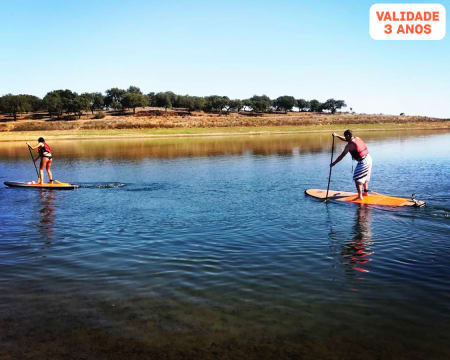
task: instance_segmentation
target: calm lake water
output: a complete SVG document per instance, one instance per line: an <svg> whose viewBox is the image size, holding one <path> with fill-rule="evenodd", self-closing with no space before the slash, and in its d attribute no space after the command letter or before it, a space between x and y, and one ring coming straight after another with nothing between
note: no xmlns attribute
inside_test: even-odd
<svg viewBox="0 0 450 360"><path fill-rule="evenodd" d="M24 142L2 142L0 146L0 359L130 359L161 358L256 359L269 358L340 359L450 359L450 179L450 132L389 132L358 133L366 140L374 160L371 189L383 193L408 197L413 193L429 205L424 208L381 208L342 203L322 203L303 194L306 188L327 188L332 136L321 134L217 138L50 141L55 157L53 168L55 179L81 185L75 191L47 191L5 188L3 181L35 181L35 171ZM333 169L330 189L353 191L352 162L348 157ZM339 141L335 153L336 157L345 144Z"/></svg>

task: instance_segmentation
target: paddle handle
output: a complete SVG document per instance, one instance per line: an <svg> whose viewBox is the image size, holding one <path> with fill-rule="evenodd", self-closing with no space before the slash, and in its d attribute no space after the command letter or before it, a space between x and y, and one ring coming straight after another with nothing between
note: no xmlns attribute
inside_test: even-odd
<svg viewBox="0 0 450 360"><path fill-rule="evenodd" d="M37 176L38 176L39 179L40 177L40 176L37 168L32 154L30 145L27 144L31 159L35 168Z"/></svg>
<svg viewBox="0 0 450 360"><path fill-rule="evenodd" d="M332 143L331 154L331 158L329 172L328 182L326 195L325 202L327 202L329 190L331 177L332 168L331 165L333 161L334 149L334 135L332 135Z"/></svg>

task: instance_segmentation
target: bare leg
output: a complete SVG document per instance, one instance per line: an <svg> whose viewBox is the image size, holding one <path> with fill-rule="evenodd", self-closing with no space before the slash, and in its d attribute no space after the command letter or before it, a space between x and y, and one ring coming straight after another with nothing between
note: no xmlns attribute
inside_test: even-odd
<svg viewBox="0 0 450 360"><path fill-rule="evenodd" d="M46 169L48 174L49 180L49 182L53 182L53 177L52 173L50 169L52 164L52 159L51 159L47 161Z"/></svg>
<svg viewBox="0 0 450 360"><path fill-rule="evenodd" d="M363 184L364 190L364 195L368 195L368 181L367 181Z"/></svg>
<svg viewBox="0 0 450 360"><path fill-rule="evenodd" d="M40 172L39 170L40 176L38 180L38 184L40 184L44 183L44 168L46 167L48 160L47 158L43 157L41 158L40 167Z"/></svg>
<svg viewBox="0 0 450 360"><path fill-rule="evenodd" d="M356 189L357 187L358 196L358 200L362 200L363 199L362 192L362 185L355 181Z"/></svg>

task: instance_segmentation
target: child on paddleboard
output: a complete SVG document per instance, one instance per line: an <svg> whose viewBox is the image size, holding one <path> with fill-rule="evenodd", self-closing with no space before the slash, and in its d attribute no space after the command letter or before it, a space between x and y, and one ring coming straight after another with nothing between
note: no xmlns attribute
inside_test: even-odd
<svg viewBox="0 0 450 360"><path fill-rule="evenodd" d="M332 134L343 141L348 142L343 151L335 161L330 164L330 167L332 167L342 160L349 151L353 159L358 161L356 168L355 168L353 176L358 194L358 200L363 200L363 194L362 190L364 189L364 195L368 195L368 183L370 179L372 164L372 159L365 143L358 137L354 137L351 130L346 130L343 137L335 133Z"/></svg>
<svg viewBox="0 0 450 360"><path fill-rule="evenodd" d="M52 160L52 156L51 149L45 141L43 137L39 137L37 145L33 147L27 142L26 144L32 149L38 149L38 157L33 161L36 162L39 158L41 159L40 164L40 169L39 173L40 173L38 180L38 184L42 184L44 177L44 168L46 169L50 183L53 183L53 178L51 170Z"/></svg>

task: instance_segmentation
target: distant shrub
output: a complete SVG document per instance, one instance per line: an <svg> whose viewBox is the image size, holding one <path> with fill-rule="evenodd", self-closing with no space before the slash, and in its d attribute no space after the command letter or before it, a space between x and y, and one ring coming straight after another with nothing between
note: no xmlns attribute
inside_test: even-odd
<svg viewBox="0 0 450 360"><path fill-rule="evenodd" d="M51 123L41 122L23 122L15 125L11 130L12 131L39 131L52 130L52 125Z"/></svg>
<svg viewBox="0 0 450 360"><path fill-rule="evenodd" d="M37 122L30 121L28 122L21 122L15 123L13 128L10 129L10 131L18 132L21 131L38 131L59 130L70 130L78 128L76 122L57 121L49 122L45 121L41 121Z"/></svg>
<svg viewBox="0 0 450 360"><path fill-rule="evenodd" d="M100 111L101 112L96 113L94 117L94 119L102 119L106 117L104 116L106 116L104 112Z"/></svg>

